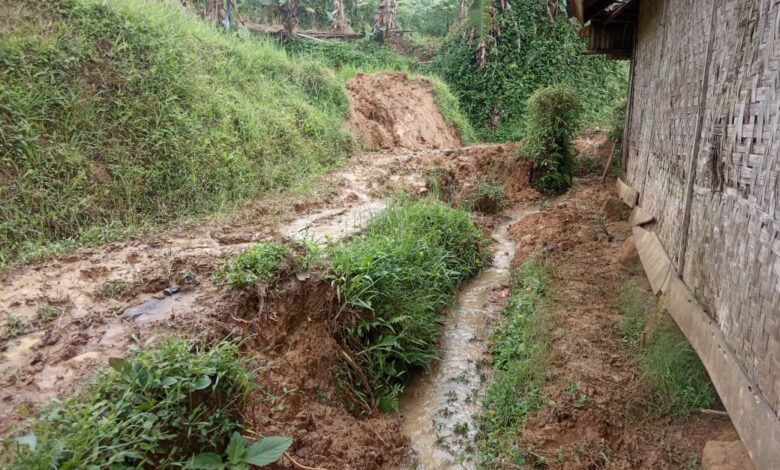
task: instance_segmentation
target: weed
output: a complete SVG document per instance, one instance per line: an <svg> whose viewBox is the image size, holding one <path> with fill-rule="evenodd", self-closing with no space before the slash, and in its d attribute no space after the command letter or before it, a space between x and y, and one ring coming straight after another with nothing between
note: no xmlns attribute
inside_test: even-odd
<svg viewBox="0 0 780 470"><path fill-rule="evenodd" d="M533 179L535 187L542 192L549 195L563 192L571 186L574 163L573 151L571 141L576 130L581 108L575 89L562 85L557 85L538 90L531 95L528 102L528 124L526 130L524 150L534 161Z"/></svg>
<svg viewBox="0 0 780 470"><path fill-rule="evenodd" d="M346 342L356 359L346 372L345 383L351 384L350 393L362 396L363 408L378 407L383 410L397 409L397 399L412 370L428 367L437 355L435 340L441 320L441 311L452 303L458 283L478 272L484 254L485 240L464 211L452 209L439 202L400 200L371 221L365 232L342 244L329 248L330 275L344 304L359 313L346 328Z"/></svg>
<svg viewBox="0 0 780 470"><path fill-rule="evenodd" d="M262 283L266 284L273 280L279 273L282 266L290 253L290 246L272 242L261 242L255 244L235 257L231 258L218 269L215 275L218 280L233 288L249 287Z"/></svg>
<svg viewBox="0 0 780 470"><path fill-rule="evenodd" d="M495 373L494 381L488 386L480 420L480 431L478 437L478 444L486 463L501 459L521 466L527 464L527 456L516 446L516 438L530 413L540 408L545 403L541 390L545 380L543 369L549 349L544 335L545 327L545 318L542 308L542 301L548 289L550 267L535 260L528 260L514 274L516 280L511 296L503 310L504 322L495 329L493 336L493 366Z"/></svg>
<svg viewBox="0 0 780 470"><path fill-rule="evenodd" d="M462 436L466 436L468 433L469 427L468 423L464 422L459 422L454 425L453 430L454 434L457 435Z"/></svg>
<svg viewBox="0 0 780 470"><path fill-rule="evenodd" d="M708 374L695 351L669 315L664 315L654 324L648 324L647 303L636 286L629 284L622 289L620 300L620 309L623 317L619 326L624 340L632 354L637 358L641 368L643 379L652 387L656 412L666 415L677 416L684 415L702 408L708 408L717 404L717 396Z"/></svg>
<svg viewBox="0 0 780 470"><path fill-rule="evenodd" d="M564 391L566 393L573 399L575 408L582 408L586 406L590 401L588 395L581 391L579 383L575 381L571 381L565 386Z"/></svg>
<svg viewBox="0 0 780 470"><path fill-rule="evenodd" d="M123 299L135 297L139 293L142 286L142 282L140 278L136 277L132 280L118 279L110 280L101 285L97 292L97 297L105 299Z"/></svg>
<svg viewBox="0 0 780 470"><path fill-rule="evenodd" d="M24 331L26 327L23 321L16 316L8 314L5 321L4 326L3 338L7 339L11 339L15 338Z"/></svg>
<svg viewBox="0 0 780 470"><path fill-rule="evenodd" d="M237 359L238 347L235 343L223 342L210 349L198 349L185 340L169 339L154 348L141 351L130 359L110 359L111 369L100 371L94 382L78 395L62 402L55 402L41 413L29 428L29 432L14 444L7 442L16 468L155 468L182 466L189 462L194 454L203 452L230 453L230 437L241 429L240 414L250 386L249 375Z"/></svg>
<svg viewBox="0 0 780 470"><path fill-rule="evenodd" d="M65 310L63 307L57 306L47 303L46 303L39 306L36 312L35 324L39 326L44 326L50 323L61 315Z"/></svg>
<svg viewBox="0 0 780 470"><path fill-rule="evenodd" d="M430 197L440 200L450 205L457 194L459 185L457 180L452 172L443 168L434 168L436 169L426 170L423 175L426 181L426 186L429 192Z"/></svg>

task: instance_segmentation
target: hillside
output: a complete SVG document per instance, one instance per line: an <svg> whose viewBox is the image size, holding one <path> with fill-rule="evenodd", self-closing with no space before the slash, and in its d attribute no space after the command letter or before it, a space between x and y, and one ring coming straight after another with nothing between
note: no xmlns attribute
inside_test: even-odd
<svg viewBox="0 0 780 470"><path fill-rule="evenodd" d="M55 249L82 242L110 240L131 227L218 210L268 191L296 186L335 167L352 149L351 136L341 128L349 110L345 88L329 70L313 61L290 59L280 47L272 43L226 35L175 8L144 0L101 3L77 0L13 1L3 2L0 27L0 104L0 265L38 251Z"/></svg>

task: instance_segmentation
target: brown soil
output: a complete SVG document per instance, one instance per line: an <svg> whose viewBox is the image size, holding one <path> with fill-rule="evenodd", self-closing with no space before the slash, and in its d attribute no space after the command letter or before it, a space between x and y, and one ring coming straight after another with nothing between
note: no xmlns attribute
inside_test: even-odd
<svg viewBox="0 0 780 470"><path fill-rule="evenodd" d="M554 278L550 289L554 294L549 306L550 348L549 379L543 391L549 402L531 416L517 444L523 449L529 449L547 468L578 469L587 468L644 469L687 468L698 460L705 442L711 439L736 440L736 432L728 418L699 414L677 419L656 415L652 410L651 392L642 382L638 368L622 342L616 327L620 319L618 304L620 289L630 280L646 285L643 277L634 277L616 262L623 242L630 234L630 226L624 222L604 222L599 210L613 191L604 188L594 180L580 182L567 194L557 199L550 208L526 218L512 228L511 233L519 245L514 263L518 264L531 255L545 255L554 260ZM589 399L588 404L577 406L570 387L574 382Z"/></svg>
<svg viewBox="0 0 780 470"><path fill-rule="evenodd" d="M348 82L351 105L351 116L349 126L365 148L400 149L431 149L454 148L462 144L457 130L445 121L436 104L431 84L425 78L410 78L404 71L395 73L359 74Z"/></svg>

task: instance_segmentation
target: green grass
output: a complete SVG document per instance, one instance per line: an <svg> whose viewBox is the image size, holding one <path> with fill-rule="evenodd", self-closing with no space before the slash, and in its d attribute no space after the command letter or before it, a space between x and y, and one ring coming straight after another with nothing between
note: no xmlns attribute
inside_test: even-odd
<svg viewBox="0 0 780 470"><path fill-rule="evenodd" d="M547 328L543 303L549 287L550 266L534 260L524 262L514 274L516 281L510 298L503 311L504 321L496 327L493 336L493 366L495 377L487 389L480 421L478 444L483 465L489 469L502 462L520 466L528 464L525 453L517 447L517 437L531 412L539 409L544 403L542 388L545 381L545 366L548 355L548 346L545 333Z"/></svg>
<svg viewBox="0 0 780 470"><path fill-rule="evenodd" d="M643 379L653 389L653 410L661 415L680 416L685 415L703 408L711 408L717 404L717 395L707 372L695 351L669 315L663 314L656 324L648 324L647 313L652 300L642 296L638 288L629 284L621 292L620 307L623 317L620 324L620 330L627 345L640 364ZM646 340L643 345L643 334Z"/></svg>
<svg viewBox="0 0 780 470"><path fill-rule="evenodd" d="M217 279L234 288L246 287L271 281L278 272L290 253L290 246L271 242L262 242L255 244L238 255L230 259L217 270L216 275Z"/></svg>
<svg viewBox="0 0 780 470"><path fill-rule="evenodd" d="M478 138L476 132L467 118L461 109L458 100L452 92L446 82L437 76L433 75L425 76L431 83L433 88L435 101L445 121L452 125L459 130L462 141L467 144L473 144L478 142Z"/></svg>
<svg viewBox="0 0 780 470"><path fill-rule="evenodd" d="M12 461L11 468L25 469L144 468L180 467L195 454L203 452L223 453L232 434L242 429L240 416L250 385L250 376L238 360L238 345L224 342L210 349L198 349L185 340L168 339L156 347L146 350L127 360L111 359L112 369L102 370L94 382L76 396L61 402L55 402L41 413L18 444L8 440L4 444Z"/></svg>
<svg viewBox="0 0 780 470"><path fill-rule="evenodd" d="M442 310L452 303L459 283L479 271L484 256L485 240L464 211L450 208L440 202L400 200L370 222L365 232L342 244L328 249L331 275L341 299L356 315L345 327L346 343L356 359L353 367L347 371L346 380L351 401L357 402L364 411L376 407L385 411L397 409L397 400L412 371L428 368L438 354L435 342L442 318Z"/></svg>
<svg viewBox="0 0 780 470"><path fill-rule="evenodd" d="M232 208L240 201L301 184L337 166L351 151L351 138L340 126L349 109L344 85L316 60L292 59L276 43L226 34L164 3L147 0L10 0L2 10L8 16L0 30L0 190L0 266L61 252L83 244L100 243L120 237L140 226Z"/></svg>

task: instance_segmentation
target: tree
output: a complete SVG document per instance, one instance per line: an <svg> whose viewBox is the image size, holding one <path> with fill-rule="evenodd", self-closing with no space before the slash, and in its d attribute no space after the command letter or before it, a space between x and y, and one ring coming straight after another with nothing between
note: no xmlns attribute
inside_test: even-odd
<svg viewBox="0 0 780 470"><path fill-rule="evenodd" d="M397 0L378 0L377 10L373 32L374 39L378 42L382 43L387 35L396 28L397 7Z"/></svg>
<svg viewBox="0 0 780 470"><path fill-rule="evenodd" d="M459 0L459 7L458 11L459 17L458 15L459 23L460 25L464 25L466 22L469 7L468 2L467 0Z"/></svg>
<svg viewBox="0 0 780 470"><path fill-rule="evenodd" d="M349 30L349 24L348 24L344 8L343 0L333 0L333 10L331 14L331 22L330 29L335 32L345 32Z"/></svg>

